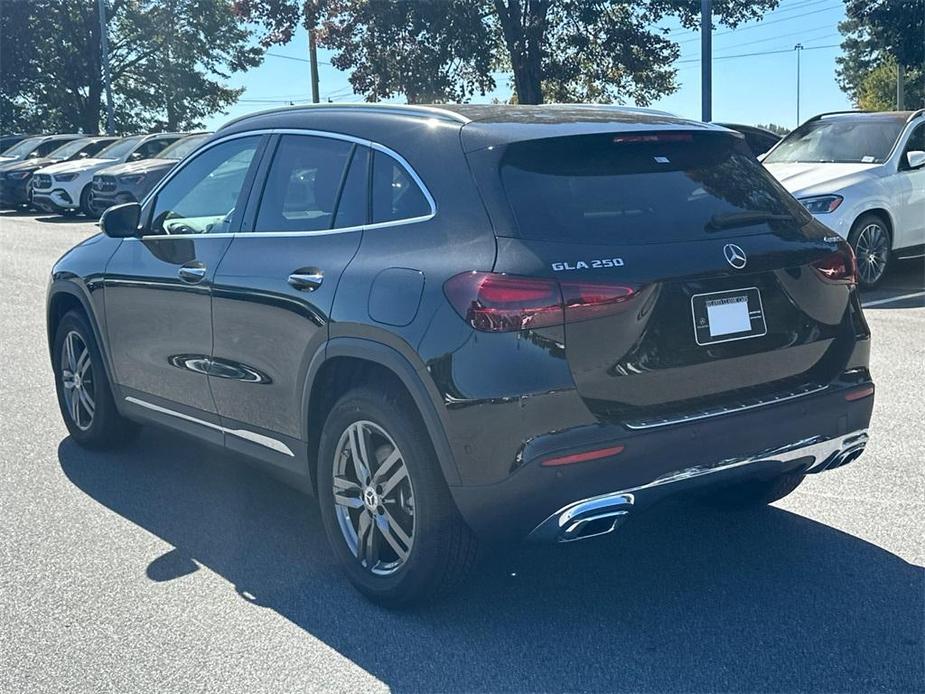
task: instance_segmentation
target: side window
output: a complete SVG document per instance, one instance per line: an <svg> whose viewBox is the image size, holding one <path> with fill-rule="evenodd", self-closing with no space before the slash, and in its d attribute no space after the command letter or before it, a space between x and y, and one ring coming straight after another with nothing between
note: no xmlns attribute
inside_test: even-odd
<svg viewBox="0 0 925 694"><path fill-rule="evenodd" d="M255 224L256 232L325 230L332 228L335 211L349 160L354 148L352 143L328 138L296 135L286 135L281 137L268 172Z"/></svg>
<svg viewBox="0 0 925 694"><path fill-rule="evenodd" d="M90 143L81 150L81 154L87 157L92 157L99 151L113 142L113 141L102 140L96 142Z"/></svg>
<svg viewBox="0 0 925 694"><path fill-rule="evenodd" d="M916 151L925 151L925 123L922 123L915 128L910 136L905 149L905 152Z"/></svg>
<svg viewBox="0 0 925 694"><path fill-rule="evenodd" d="M345 228L363 225L367 223L368 206L369 150L366 146L357 146L354 151L336 212L333 228Z"/></svg>
<svg viewBox="0 0 925 694"><path fill-rule="evenodd" d="M156 140L151 140L144 144L138 151L139 156L135 159L142 159L153 158L167 146L172 143L172 140L166 139L154 139Z"/></svg>
<svg viewBox="0 0 925 694"><path fill-rule="evenodd" d="M165 184L158 194L154 204L150 232L171 234L214 233L228 231L248 172L253 163L260 139L259 135L235 139L212 147L193 159Z"/></svg>
<svg viewBox="0 0 925 694"><path fill-rule="evenodd" d="M37 156L43 157L59 147L66 141L62 140L53 140L41 144L36 149Z"/></svg>
<svg viewBox="0 0 925 694"><path fill-rule="evenodd" d="M374 153L372 179L372 223L379 223L427 216L432 212L430 204L422 191L403 166L387 154L376 150Z"/></svg>

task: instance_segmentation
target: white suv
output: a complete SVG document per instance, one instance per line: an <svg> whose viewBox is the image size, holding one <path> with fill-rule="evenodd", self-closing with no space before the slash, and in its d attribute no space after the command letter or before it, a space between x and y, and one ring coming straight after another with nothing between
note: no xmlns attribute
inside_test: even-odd
<svg viewBox="0 0 925 694"><path fill-rule="evenodd" d="M92 179L95 172L103 168L121 163L152 158L183 135L175 133L157 133L157 134L128 137L117 141L102 150L94 157L59 163L37 170L31 180L33 205L47 211L68 214L81 211L89 217L92 213L89 204Z"/></svg>
<svg viewBox="0 0 925 694"><path fill-rule="evenodd" d="M920 257L925 251L925 113L924 109L914 112L842 112L817 115L789 134L763 158L764 165L816 218L851 243L857 256L861 286L872 287L881 281L892 258Z"/></svg>

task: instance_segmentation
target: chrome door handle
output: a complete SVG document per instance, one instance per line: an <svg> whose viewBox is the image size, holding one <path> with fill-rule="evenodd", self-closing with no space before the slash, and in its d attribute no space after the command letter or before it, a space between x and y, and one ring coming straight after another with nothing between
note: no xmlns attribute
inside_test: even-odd
<svg viewBox="0 0 925 694"><path fill-rule="evenodd" d="M323 281L323 271L314 268L298 270L288 276L288 283L294 288L301 291L313 291L319 288Z"/></svg>
<svg viewBox="0 0 925 694"><path fill-rule="evenodd" d="M197 261L193 261L180 267L177 274L181 281L192 284L196 284L202 281L206 275L207 269L205 265Z"/></svg>

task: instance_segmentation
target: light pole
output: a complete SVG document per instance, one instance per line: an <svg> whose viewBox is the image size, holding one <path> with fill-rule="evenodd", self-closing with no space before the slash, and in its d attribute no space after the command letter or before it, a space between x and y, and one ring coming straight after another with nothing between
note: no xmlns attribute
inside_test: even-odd
<svg viewBox="0 0 925 694"><path fill-rule="evenodd" d="M796 85L796 125L799 126L801 122L800 119L800 86L801 64L801 53L804 47L801 43L797 43L794 47L794 51L796 51L797 60Z"/></svg>
<svg viewBox="0 0 925 694"><path fill-rule="evenodd" d="M712 0L701 0L701 77L702 99L702 120L709 123L712 119Z"/></svg>
<svg viewBox="0 0 925 694"><path fill-rule="evenodd" d="M103 71L104 89L105 87L107 114L107 121L106 130L108 135L114 134L113 107L109 63L107 25L105 0L98 0L98 4L100 25L101 59Z"/></svg>

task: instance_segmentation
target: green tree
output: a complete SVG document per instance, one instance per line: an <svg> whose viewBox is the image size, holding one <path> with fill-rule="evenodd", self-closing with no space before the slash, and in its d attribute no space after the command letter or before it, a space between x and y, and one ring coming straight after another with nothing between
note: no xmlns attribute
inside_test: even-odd
<svg viewBox="0 0 925 694"><path fill-rule="evenodd" d="M857 90L857 104L860 109L871 111L888 111L896 108L896 89L898 73L898 65L894 59L890 58L879 66L868 71L862 80ZM911 104L923 104L925 97L923 93L923 74L921 70L909 70L906 74L906 103Z"/></svg>
<svg viewBox="0 0 925 694"><path fill-rule="evenodd" d="M315 32L320 46L335 50L334 66L351 72L350 81L355 91L371 101L403 94L408 100L463 101L477 93L484 94L495 86L493 73L503 71L512 74L515 101L526 104L541 103L546 100L611 102L630 98L643 105L676 88L673 64L679 53L678 45L654 25L669 16L678 17L684 27L695 28L699 20L700 0L376 0L235 0L235 9L243 20L264 25L263 45L287 43L300 22ZM777 6L779 0L715 0L715 22L733 27Z"/></svg>
<svg viewBox="0 0 925 694"><path fill-rule="evenodd" d="M760 124L756 125L756 127L765 129L782 137L784 137L792 131L789 128L772 123L768 124Z"/></svg>
<svg viewBox="0 0 925 694"><path fill-rule="evenodd" d="M837 79L840 86L856 104L860 105L863 85L872 71L887 69L891 62L894 70L899 63L912 75L907 74L907 94L918 95L916 101L907 96L906 103L922 105L923 73L921 69L925 60L925 0L846 0L846 20L838 26L845 38L842 43L843 55L837 59ZM895 107L895 75L894 71L893 97L888 108ZM872 80L882 82L883 72ZM866 89L870 94L871 84Z"/></svg>
<svg viewBox="0 0 925 694"><path fill-rule="evenodd" d="M231 72L259 64L262 51L250 45L251 32L237 22L228 0L106 0L110 51L110 69L114 94L116 125L120 132L166 127L195 128L201 119L235 100L241 91L227 89L221 83ZM98 7L96 0L0 0L0 27L3 31L1 55L14 51L17 57L9 70L6 61L0 68L0 115L4 116L3 129L99 132L104 107Z"/></svg>

